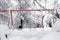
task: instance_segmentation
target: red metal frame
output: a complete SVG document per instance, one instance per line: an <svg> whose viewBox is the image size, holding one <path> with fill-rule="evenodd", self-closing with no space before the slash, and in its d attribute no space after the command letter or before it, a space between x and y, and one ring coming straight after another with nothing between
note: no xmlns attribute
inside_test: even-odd
<svg viewBox="0 0 60 40"><path fill-rule="evenodd" d="M13 21L12 12L16 12L25 11L54 11L54 9L37 9L35 10L0 10L0 12L10 12L9 23L8 23L9 25L11 20L11 25L13 25ZM44 28L43 24L43 20L44 16L42 18L42 28Z"/></svg>

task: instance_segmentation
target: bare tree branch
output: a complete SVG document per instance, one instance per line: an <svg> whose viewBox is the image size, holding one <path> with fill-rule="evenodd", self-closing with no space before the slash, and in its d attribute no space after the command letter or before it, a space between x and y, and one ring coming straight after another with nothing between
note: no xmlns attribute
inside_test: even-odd
<svg viewBox="0 0 60 40"><path fill-rule="evenodd" d="M38 5L44 9L47 9L45 7L40 4L37 0L34 0Z"/></svg>

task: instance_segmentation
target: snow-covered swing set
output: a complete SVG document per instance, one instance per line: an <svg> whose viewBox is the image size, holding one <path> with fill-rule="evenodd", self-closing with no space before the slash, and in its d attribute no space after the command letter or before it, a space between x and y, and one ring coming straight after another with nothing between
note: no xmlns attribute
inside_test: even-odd
<svg viewBox="0 0 60 40"><path fill-rule="evenodd" d="M0 12L9 12L8 23L8 27L9 25L12 29L13 27L13 21L12 12L16 12L27 11L54 11L54 9L36 9L34 10L0 10ZM42 20L41 25L42 23L42 28L44 28L43 21L44 16L42 16Z"/></svg>
<svg viewBox="0 0 60 40"><path fill-rule="evenodd" d="M44 10L42 9L42 10L0 10L0 12L9 12L9 17L8 17L8 27L10 27L11 29L13 29L13 16L12 16L12 12L15 12L15 11L19 12L19 11L54 11L54 9L46 9L46 10ZM2 40L4 39L4 40L8 39L6 38L8 36L9 33L11 35L10 32L12 33L12 36L13 36L13 33L14 31L11 31L10 29L7 28L7 27L5 27L5 25L3 25L1 26L3 29L0 29L1 32L1 38ZM44 25L43 25L43 18L44 18L44 16L42 16L42 22L41 23L42 23L42 28L44 28ZM20 36L20 32L18 32ZM5 28L3 28L4 26ZM2 34L2 33L4 33ZM4 31L3 31L4 30ZM25 31L25 30L24 30ZM24 33L24 32L23 32ZM37 32L36 32L37 33ZM16 35L17 35L17 34ZM5 36L6 36L6 37Z"/></svg>

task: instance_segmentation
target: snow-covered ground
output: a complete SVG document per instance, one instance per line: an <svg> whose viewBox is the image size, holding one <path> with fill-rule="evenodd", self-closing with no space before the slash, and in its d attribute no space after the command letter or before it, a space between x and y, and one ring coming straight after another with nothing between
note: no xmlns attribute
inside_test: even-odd
<svg viewBox="0 0 60 40"><path fill-rule="evenodd" d="M11 30L6 26L8 25L1 24L0 27L0 33L1 37L0 35L1 40L40 40L40 38L48 34L51 30L52 29L48 27L48 29L46 28L42 29L44 28L33 28L29 29L31 28L27 28L19 29L20 30L16 29ZM5 37L6 33L8 37L7 38Z"/></svg>
<svg viewBox="0 0 60 40"><path fill-rule="evenodd" d="M49 33L49 31L45 31L39 28L35 28L37 29L28 29L16 30L12 31L8 36L8 40L40 40L40 38L41 38L47 34Z"/></svg>
<svg viewBox="0 0 60 40"><path fill-rule="evenodd" d="M52 32L48 34L40 39L41 40L60 40L60 32Z"/></svg>
<svg viewBox="0 0 60 40"><path fill-rule="evenodd" d="M30 28L32 29L29 28L17 29L10 30L7 26L8 25L5 25L1 24L0 27L0 36L1 34L0 38L3 40L60 40L60 27L59 23L60 25L60 20L59 20L56 22L55 23L52 28L46 27L44 29L42 28ZM5 36L7 33L7 39ZM55 28L56 28L56 29L55 30Z"/></svg>
<svg viewBox="0 0 60 40"><path fill-rule="evenodd" d="M52 28L52 32L51 32L45 36L40 39L41 40L60 40L60 19L56 22L55 23Z"/></svg>

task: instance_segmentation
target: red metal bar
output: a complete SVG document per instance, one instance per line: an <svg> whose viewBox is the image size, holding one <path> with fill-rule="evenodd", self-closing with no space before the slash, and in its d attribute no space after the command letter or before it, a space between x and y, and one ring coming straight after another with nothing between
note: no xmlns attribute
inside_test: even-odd
<svg viewBox="0 0 60 40"><path fill-rule="evenodd" d="M42 28L44 28L43 22L44 16L42 16Z"/></svg>
<svg viewBox="0 0 60 40"><path fill-rule="evenodd" d="M30 9L32 10L11 10L12 11L54 11L54 9L32 9L34 10ZM0 10L0 12L9 12L10 10Z"/></svg>
<svg viewBox="0 0 60 40"><path fill-rule="evenodd" d="M54 11L54 9L35 9L33 10L11 10L14 11Z"/></svg>
<svg viewBox="0 0 60 40"><path fill-rule="evenodd" d="M0 10L0 12L9 12L9 10Z"/></svg>
<svg viewBox="0 0 60 40"><path fill-rule="evenodd" d="M13 19L12 14L12 10L10 10L10 17L11 25L13 25Z"/></svg>

